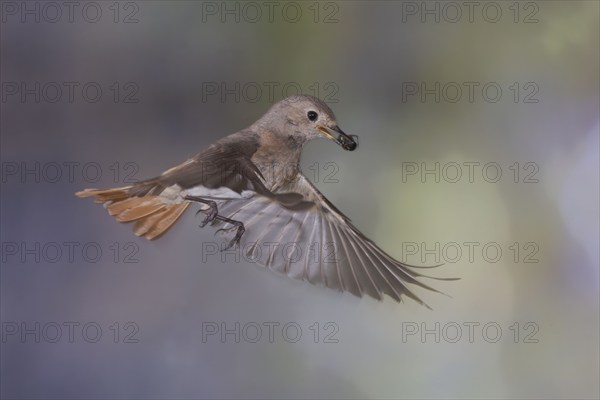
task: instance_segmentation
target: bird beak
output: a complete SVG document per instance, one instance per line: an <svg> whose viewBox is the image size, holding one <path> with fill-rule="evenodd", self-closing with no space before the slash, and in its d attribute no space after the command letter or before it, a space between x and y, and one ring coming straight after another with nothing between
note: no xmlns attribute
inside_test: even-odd
<svg viewBox="0 0 600 400"><path fill-rule="evenodd" d="M322 133L327 137L334 141L347 151L354 151L357 147L357 143L352 136L345 134L337 125L332 128L322 126L318 126L317 130Z"/></svg>

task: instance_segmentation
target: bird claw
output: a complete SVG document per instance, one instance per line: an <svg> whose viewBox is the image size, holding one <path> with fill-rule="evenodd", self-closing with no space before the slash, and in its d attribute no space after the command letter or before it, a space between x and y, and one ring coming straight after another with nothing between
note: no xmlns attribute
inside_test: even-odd
<svg viewBox="0 0 600 400"><path fill-rule="evenodd" d="M209 223L214 221L217 215L217 213L216 209L212 208L208 214L204 220L203 220L199 226L199 227L203 228Z"/></svg>
<svg viewBox="0 0 600 400"><path fill-rule="evenodd" d="M218 214L218 211L216 205L208 204L209 207L205 209L200 209L196 212L196 216L202 212L208 212L206 217L201 223L199 226L200 228L204 228L207 224L214 221Z"/></svg>
<svg viewBox="0 0 600 400"><path fill-rule="evenodd" d="M242 223L237 223L233 226L229 228L224 228L218 229L215 233L215 235L220 232L223 231L227 232L233 230L233 229L237 229L237 231L234 237L229 243L222 251L228 250L229 249L237 245L239 245L241 237L242 237L245 231L245 228Z"/></svg>
<svg viewBox="0 0 600 400"><path fill-rule="evenodd" d="M245 231L245 228L242 222L234 220L218 215L218 210L216 202L198 197L194 196L186 196L184 200L199 202L208 205L208 208L204 209L199 209L196 213L197 216L200 212L207 212L207 215L203 222L199 225L202 228L209 224L214 225L220 222L228 223L234 226L227 228L222 228L216 231L215 235L222 231L229 231L233 229L238 229L233 239L229 243L225 250L229 249L235 245L239 244L241 238Z"/></svg>

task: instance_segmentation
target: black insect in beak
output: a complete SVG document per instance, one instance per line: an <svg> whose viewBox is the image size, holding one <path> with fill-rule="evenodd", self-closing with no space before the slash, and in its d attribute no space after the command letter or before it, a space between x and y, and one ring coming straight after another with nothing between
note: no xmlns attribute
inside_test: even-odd
<svg viewBox="0 0 600 400"><path fill-rule="evenodd" d="M337 143L343 148L348 151L354 151L358 146L357 140L357 136L353 135L348 135L344 133L337 125L331 128L320 126L317 129L326 136Z"/></svg>

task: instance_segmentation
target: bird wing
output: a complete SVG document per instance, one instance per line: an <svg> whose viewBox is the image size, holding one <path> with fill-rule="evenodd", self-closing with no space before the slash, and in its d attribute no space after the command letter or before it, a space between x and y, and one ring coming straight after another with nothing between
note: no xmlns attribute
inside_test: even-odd
<svg viewBox="0 0 600 400"><path fill-rule="evenodd" d="M282 204L295 203L301 196L296 194L272 193L265 185L265 179L257 165L250 159L259 146L259 138L253 132L240 131L217 142L199 154L183 163L166 171L160 176L139 182L131 186L109 189L86 189L75 194L79 197L94 197L98 203L103 203L111 215L123 223L135 222L134 227L135 234L151 240L157 239L169 230L185 211L191 203L183 198L187 195L209 199L213 196L242 199L247 194L260 195Z"/></svg>
<svg viewBox="0 0 600 400"><path fill-rule="evenodd" d="M429 308L424 302L409 289L409 285L417 286L439 292L416 278L423 277L433 278L417 272L413 268L424 268L407 265L392 258L351 224L350 220L342 213L303 175L299 174L296 180L281 190L301 195L296 202L285 204L275 198L257 194L247 199L219 201L219 214L243 223L245 228L239 247L247 260L295 278L342 291L347 291L361 298L365 294L382 301L384 293L401 302L404 295ZM453 278L434 278L444 280L453 280ZM225 236L234 233L226 230Z"/></svg>
<svg viewBox="0 0 600 400"><path fill-rule="evenodd" d="M252 154L258 149L259 141L256 134L242 131L222 139L194 157L181 164L166 171L161 176L137 183L129 191L131 196L143 196L149 194L158 195L166 189L175 185L182 189L187 189L200 186L210 189L225 187L239 193L245 190L253 190L263 195L268 195L269 191L264 185L264 179L258 167L251 160Z"/></svg>

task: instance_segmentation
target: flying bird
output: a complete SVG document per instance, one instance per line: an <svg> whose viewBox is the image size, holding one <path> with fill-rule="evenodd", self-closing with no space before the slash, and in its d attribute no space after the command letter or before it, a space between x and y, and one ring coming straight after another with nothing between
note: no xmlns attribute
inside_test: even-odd
<svg viewBox="0 0 600 400"><path fill-rule="evenodd" d="M300 160L303 147L308 141L323 137L332 140L349 152L358 148L356 139L341 130L331 109L323 101L311 96L293 96L274 104L267 113L249 127L222 138L192 158L154 178L124 187L109 189L88 189L75 193L80 197L94 197L96 202L104 204L110 214L123 223L134 222L133 232L150 240L157 239L171 228L193 203L201 205L199 211L205 214L201 227L209 224L217 227L228 243L222 249L240 246L250 260L291 277L361 296L367 295L382 301L384 293L399 302L406 296L429 308L408 286L416 286L441 293L418 279L424 277L448 281L455 278L434 278L415 271L416 267L395 260L359 231L344 214L321 193L300 171Z"/></svg>

